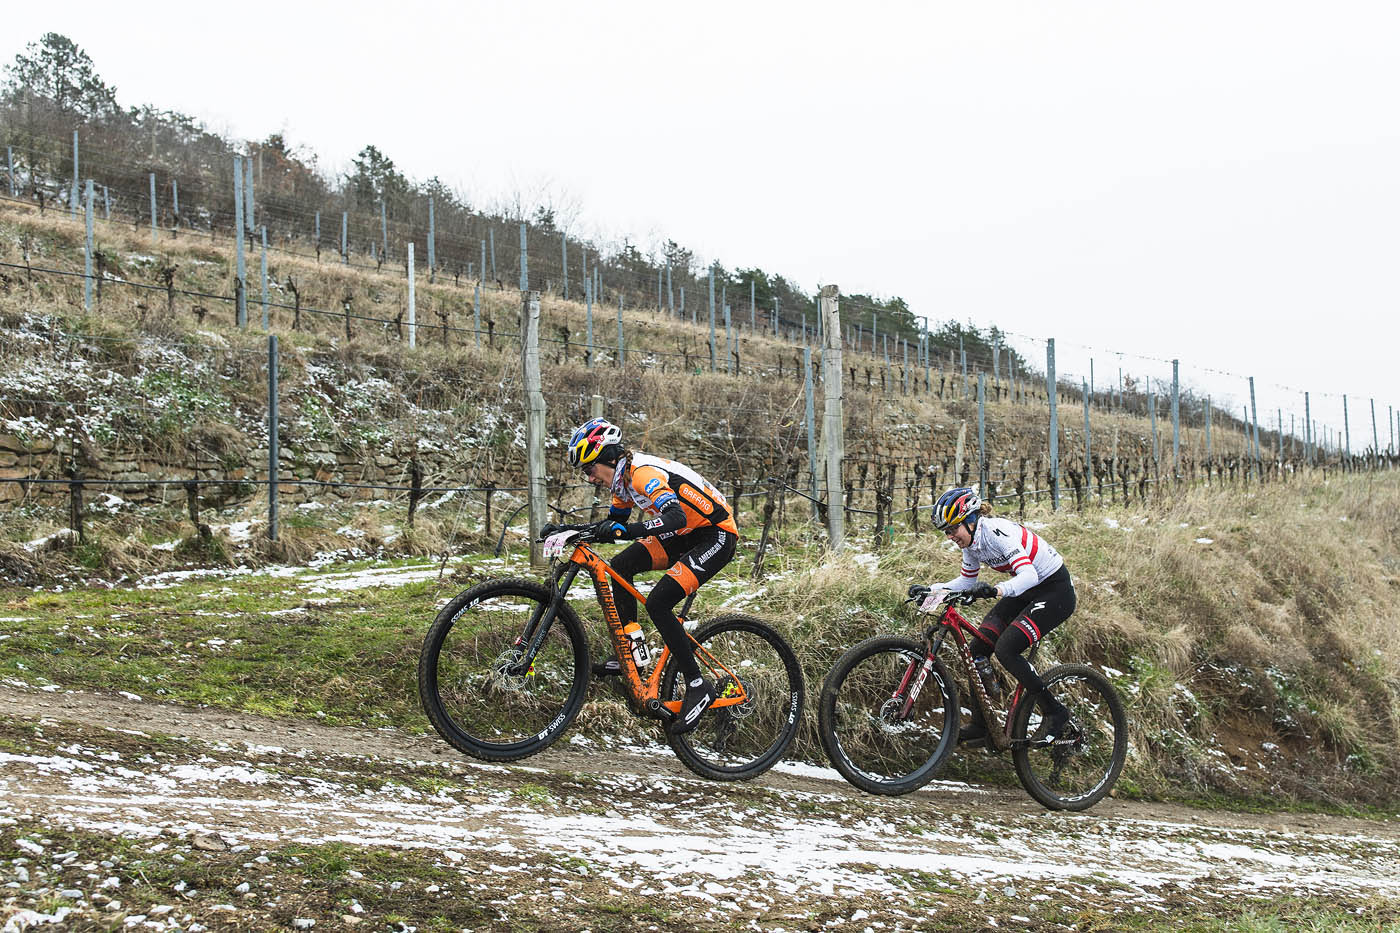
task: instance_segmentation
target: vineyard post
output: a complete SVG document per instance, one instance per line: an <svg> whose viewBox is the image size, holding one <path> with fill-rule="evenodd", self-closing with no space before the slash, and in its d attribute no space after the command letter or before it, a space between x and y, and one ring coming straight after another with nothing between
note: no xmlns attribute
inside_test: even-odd
<svg viewBox="0 0 1400 933"><path fill-rule="evenodd" d="M242 156L234 155L234 183L236 242L236 267L235 288L237 293L236 322L239 328L245 327L247 322L246 309L246 275L244 251L244 202L242 189L243 175Z"/></svg>
<svg viewBox="0 0 1400 933"><path fill-rule="evenodd" d="M988 459L986 453L985 409L985 371L978 371L977 391L978 412L979 490L983 496L987 495L988 485Z"/></svg>
<svg viewBox="0 0 1400 933"><path fill-rule="evenodd" d="M815 422L814 385L812 363L812 355L810 347L803 347L803 354L806 432L807 438L810 494L813 500L812 507L814 521L819 515L818 502L819 494L817 474L817 456Z"/></svg>
<svg viewBox="0 0 1400 933"><path fill-rule="evenodd" d="M266 225L260 227L261 237L261 255L260 259L261 291L262 325L265 332L269 329L269 314L268 271L268 250Z"/></svg>
<svg viewBox="0 0 1400 933"><path fill-rule="evenodd" d="M1375 404L1374 397L1370 399L1371 416L1373 432L1373 461L1375 466L1379 468L1379 450L1377 426L1375 411Z"/></svg>
<svg viewBox="0 0 1400 933"><path fill-rule="evenodd" d="M172 197L173 225L174 235L178 237L178 233L180 222L180 214L178 194L178 179L172 179Z"/></svg>
<svg viewBox="0 0 1400 933"><path fill-rule="evenodd" d="M427 241L428 253L429 279L430 283L435 282L436 261L435 248L435 223L434 200L430 195L428 202L428 237ZM522 225L522 266L524 264L523 223Z"/></svg>
<svg viewBox="0 0 1400 933"><path fill-rule="evenodd" d="M1090 407L1091 386L1088 382L1084 381L1082 387L1084 414L1084 459L1086 475L1086 485L1089 491L1088 495L1092 498L1092 486L1087 480L1092 474Z"/></svg>
<svg viewBox="0 0 1400 933"><path fill-rule="evenodd" d="M90 178L86 183L85 192L85 238L84 261L84 305L85 311L91 311L92 307L93 285L93 192L93 183Z"/></svg>
<svg viewBox="0 0 1400 933"><path fill-rule="evenodd" d="M842 404L842 370L839 309L839 287L828 284L820 290L819 303L827 323L824 331L826 338L823 354L824 425L823 432L826 450L826 476L828 533L832 550L840 550L844 543L844 502L841 467L844 456L844 434Z"/></svg>
<svg viewBox="0 0 1400 933"><path fill-rule="evenodd" d="M340 249L343 264L348 265L349 263L348 258L349 254L348 245L348 212L342 211L342 223Z"/></svg>
<svg viewBox="0 0 1400 933"><path fill-rule="evenodd" d="M1257 408L1254 381L1254 376L1249 376L1250 400L1250 418L1253 428L1253 461L1254 478L1257 483L1262 480L1259 450L1258 435Z"/></svg>
<svg viewBox="0 0 1400 933"><path fill-rule="evenodd" d="M519 261L520 267L519 275L520 279L520 289L523 293L529 290L528 256L527 249L527 225L522 221L519 226L520 246L520 257Z"/></svg>
<svg viewBox="0 0 1400 933"><path fill-rule="evenodd" d="M1180 420L1179 397L1179 360L1173 358L1172 365L1173 378L1172 383L1172 399L1171 408L1173 431L1173 481L1180 481Z"/></svg>
<svg viewBox="0 0 1400 933"><path fill-rule="evenodd" d="M381 253L385 261L388 261L387 238L387 212L385 200L381 197L379 200L381 217Z"/></svg>
<svg viewBox="0 0 1400 933"><path fill-rule="evenodd" d="M255 228L255 203L253 183L253 159L249 157L244 160L245 177L244 182L245 212L244 216L247 232L252 233Z"/></svg>
<svg viewBox="0 0 1400 933"><path fill-rule="evenodd" d="M544 458L545 401L542 393L539 351L540 296L538 291L522 290L520 330L522 341L522 368L524 387L526 394L526 442L528 481L528 527L531 567L542 570L546 565L538 538L540 528L547 522L547 495Z"/></svg>
<svg viewBox="0 0 1400 933"><path fill-rule="evenodd" d="M709 320L709 342L711 373L715 372L717 363L717 357L715 327L716 313L715 300L714 267L713 263L709 270L708 285Z"/></svg>
<svg viewBox="0 0 1400 933"><path fill-rule="evenodd" d="M415 244L410 240L407 245L407 252L408 264L407 273L408 331L408 342L410 349L416 348L416 277Z"/></svg>
<svg viewBox="0 0 1400 933"><path fill-rule="evenodd" d="M586 328L586 367L592 369L594 358L593 331L593 287L591 278L585 276Z"/></svg>
<svg viewBox="0 0 1400 933"><path fill-rule="evenodd" d="M1058 432L1058 417L1056 403L1056 389L1054 337L1047 340L1047 365L1046 380L1050 419L1049 438L1050 486L1052 510L1058 511L1059 505Z"/></svg>
<svg viewBox="0 0 1400 933"><path fill-rule="evenodd" d="M69 202L71 215L76 216L78 207L79 191L79 147L78 132L75 128L73 132L73 177Z"/></svg>
<svg viewBox="0 0 1400 933"><path fill-rule="evenodd" d="M271 334L268 338L268 429L269 433L268 458L268 501L269 517L268 538L274 542L278 541L278 485L279 463L279 352L277 335Z"/></svg>

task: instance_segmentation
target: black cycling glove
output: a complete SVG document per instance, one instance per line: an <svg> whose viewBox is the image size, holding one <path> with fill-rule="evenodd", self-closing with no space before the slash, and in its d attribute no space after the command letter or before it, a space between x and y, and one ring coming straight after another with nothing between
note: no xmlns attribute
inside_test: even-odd
<svg viewBox="0 0 1400 933"><path fill-rule="evenodd" d="M617 541L628 537L626 525L608 518L595 523L591 530L592 536L599 541Z"/></svg>

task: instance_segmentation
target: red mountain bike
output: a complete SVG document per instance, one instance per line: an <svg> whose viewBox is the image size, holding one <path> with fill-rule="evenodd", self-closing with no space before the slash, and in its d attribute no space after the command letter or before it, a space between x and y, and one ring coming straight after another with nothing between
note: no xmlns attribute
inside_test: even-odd
<svg viewBox="0 0 1400 933"><path fill-rule="evenodd" d="M824 681L818 708L819 736L832 763L849 782L872 794L896 795L911 792L932 780L956 748L961 714L959 686L937 655L949 638L969 685L969 703L978 709L988 727L987 747L994 752L1011 751L1017 775L1029 794L1049 809L1086 810L1110 791L1126 762L1127 720L1117 691L1102 673L1085 665L1064 663L1043 674L1044 682L1072 713L1071 725L1054 742L1044 739L1039 705L1025 697L1020 685L1006 692L1009 677L997 667L990 687L977 673L970 650L970 638L987 638L956 609L973 601L966 593L949 592L933 609L934 620L920 640L892 635L874 636L843 653ZM918 606L930 592L929 586L911 586L908 601ZM988 689L1009 695L1006 711L997 710ZM1027 657L1033 663L1039 645Z"/></svg>
<svg viewBox="0 0 1400 933"><path fill-rule="evenodd" d="M592 673L585 628L566 596L580 571L589 575L621 669L621 679L634 715L664 721L676 717L686 688L667 648L653 659L637 625L622 625L611 589L623 586L643 606L647 600L591 548L590 525L545 525L541 538L555 564L548 584L522 578L490 580L472 587L451 600L438 614L425 639L418 666L419 698L436 731L454 747L474 757L494 761L516 760L543 751L564 733L582 706ZM797 732L806 689L797 655L777 631L754 616L728 612L689 631L698 665L715 686L716 699L692 732L666 738L678 758L695 773L716 780L747 780L760 774L777 762ZM689 598L679 615L689 612Z"/></svg>

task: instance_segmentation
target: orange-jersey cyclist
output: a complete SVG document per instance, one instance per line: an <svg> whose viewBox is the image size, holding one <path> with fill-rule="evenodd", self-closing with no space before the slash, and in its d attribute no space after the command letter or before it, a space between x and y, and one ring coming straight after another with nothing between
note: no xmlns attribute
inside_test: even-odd
<svg viewBox="0 0 1400 933"><path fill-rule="evenodd" d="M734 557L738 533L734 516L723 496L695 471L678 462L633 451L623 446L620 428L599 417L580 426L570 435L568 462L581 470L592 485L611 490L613 497L608 517L594 525L594 535L600 540L634 540L610 562L615 571L630 583L637 572L667 569L646 599L647 612L676 660L687 687L679 716L668 727L674 735L691 731L714 699L713 686L703 677L694 658L693 647L674 611L678 603L721 570ZM616 605L624 625L636 619L636 599L620 587L613 591ZM644 517L639 522L628 522L633 506L640 507ZM609 673L616 668L604 666L598 673Z"/></svg>

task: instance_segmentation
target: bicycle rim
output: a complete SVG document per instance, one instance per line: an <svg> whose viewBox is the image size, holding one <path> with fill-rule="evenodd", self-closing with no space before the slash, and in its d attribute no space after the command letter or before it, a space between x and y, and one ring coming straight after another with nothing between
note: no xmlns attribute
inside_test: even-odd
<svg viewBox="0 0 1400 933"><path fill-rule="evenodd" d="M588 655L581 627L567 606L562 608L530 665L521 664L524 646L517 644L529 621L545 608L553 596L549 588L532 581L506 580L483 583L461 594L442 610L426 638L419 666L420 699L435 728L451 745L473 756L491 760L511 760L533 754L548 746L565 730L583 701L588 679Z"/></svg>
<svg viewBox="0 0 1400 933"><path fill-rule="evenodd" d="M1039 802L1050 809L1085 810L1111 791L1127 758L1127 720L1117 692L1100 672L1083 665L1065 665L1051 670L1043 679L1054 694L1070 711L1073 719L1066 741L1048 745L1043 742L1042 711L1024 701L1016 712L1013 737L1017 742L1012 759L1024 788Z"/></svg>
<svg viewBox="0 0 1400 933"><path fill-rule="evenodd" d="M911 792L931 780L955 748L959 716L957 691L941 662L934 662L912 706L903 701L914 679L906 680L913 666L913 678L924 661L923 647L914 640L895 636L876 636L853 647L838 660L823 685L819 709L819 734L830 761L850 783L872 794L895 795Z"/></svg>
<svg viewBox="0 0 1400 933"><path fill-rule="evenodd" d="M747 780L761 774L778 761L795 735L800 722L805 690L800 664L790 646L775 630L754 617L731 613L701 626L694 635L701 648L696 650L697 662L708 679L712 680L719 698L741 691L747 698L743 703L710 709L691 733L668 737L668 742L682 762L695 773L716 780ZM683 698L685 687L673 662L662 679L662 700Z"/></svg>

